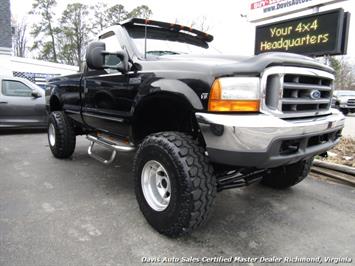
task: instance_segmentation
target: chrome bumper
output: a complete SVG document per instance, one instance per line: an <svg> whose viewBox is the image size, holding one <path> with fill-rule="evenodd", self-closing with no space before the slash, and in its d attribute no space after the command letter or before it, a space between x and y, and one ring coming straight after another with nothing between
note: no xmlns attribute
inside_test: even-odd
<svg viewBox="0 0 355 266"><path fill-rule="evenodd" d="M231 165L246 166L275 167L284 164L289 164L301 159L319 154L326 151L337 143L338 139L331 139L326 143L320 143L320 145L309 145L308 142L312 136L321 136L327 133L335 132L339 133L343 127L345 118L338 110L332 109L330 114L326 116L312 118L292 120L281 119L271 115L263 114L240 114L242 115L227 114L196 113L196 117L203 136L206 143L207 150L212 161ZM283 141L299 140L300 140L299 148L295 153L282 155L279 151Z"/></svg>
<svg viewBox="0 0 355 266"><path fill-rule="evenodd" d="M355 106L353 105L348 105L348 103L343 103L339 105L340 108L355 109Z"/></svg>

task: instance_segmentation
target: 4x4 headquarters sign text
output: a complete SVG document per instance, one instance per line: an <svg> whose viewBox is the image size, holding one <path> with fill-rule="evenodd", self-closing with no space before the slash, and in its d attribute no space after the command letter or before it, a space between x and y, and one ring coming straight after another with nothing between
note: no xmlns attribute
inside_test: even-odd
<svg viewBox="0 0 355 266"><path fill-rule="evenodd" d="M255 43L255 54L267 52L290 52L312 56L335 55L346 54L350 19L350 13L346 12L341 8L304 16L262 25L256 26Z"/></svg>
<svg viewBox="0 0 355 266"><path fill-rule="evenodd" d="M253 22L261 21L266 19L280 16L304 10L312 7L339 2L344 0L250 0L248 10L248 21Z"/></svg>

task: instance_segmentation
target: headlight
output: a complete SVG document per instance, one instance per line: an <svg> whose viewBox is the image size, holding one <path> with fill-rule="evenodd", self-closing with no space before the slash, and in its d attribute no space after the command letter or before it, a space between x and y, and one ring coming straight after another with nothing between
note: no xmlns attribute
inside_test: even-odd
<svg viewBox="0 0 355 266"><path fill-rule="evenodd" d="M256 77L226 77L224 78L216 79L213 84L211 90L209 98L208 109L209 111L228 112L255 112L259 111L260 105L260 79Z"/></svg>

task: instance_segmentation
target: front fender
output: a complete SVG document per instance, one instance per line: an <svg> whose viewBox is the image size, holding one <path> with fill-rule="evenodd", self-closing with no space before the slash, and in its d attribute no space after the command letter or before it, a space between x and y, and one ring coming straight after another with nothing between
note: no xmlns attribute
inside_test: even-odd
<svg viewBox="0 0 355 266"><path fill-rule="evenodd" d="M203 108L202 102L198 96L191 87L190 87L185 83L179 80L171 79L161 79L155 81L151 83L151 87L152 87L154 92L158 90L168 92L176 93L180 94L189 101L191 105L194 109L198 110L202 110Z"/></svg>

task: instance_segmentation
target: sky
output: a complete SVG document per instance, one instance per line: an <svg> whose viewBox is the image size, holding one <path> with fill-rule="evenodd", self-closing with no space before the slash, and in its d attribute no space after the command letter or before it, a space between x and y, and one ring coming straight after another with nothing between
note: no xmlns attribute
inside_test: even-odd
<svg viewBox="0 0 355 266"><path fill-rule="evenodd" d="M143 4L149 6L153 13L152 19L170 22L174 22L177 20L179 24L190 25L192 21L200 21L205 17L210 29L207 31L215 37L213 46L224 53L229 54L250 55L254 55L255 23L248 22L247 18L240 15L246 15L249 2L248 0L221 0L217 1L205 0L119 0L101 0L109 6L111 6L118 3L124 5L128 11L139 5ZM355 27L355 0L346 0L346 1L326 6L320 8L320 11L342 7L346 11L352 12L353 16L351 20L348 47L348 56L355 61L355 34L353 34ZM36 21L38 18L28 15L32 5L32 0L10 0L12 16L20 22L24 18L27 22ZM57 0L57 14L61 14L68 3L77 2L89 5L97 4L98 0ZM285 17L287 18L311 13L313 11L309 10L298 14Z"/></svg>

